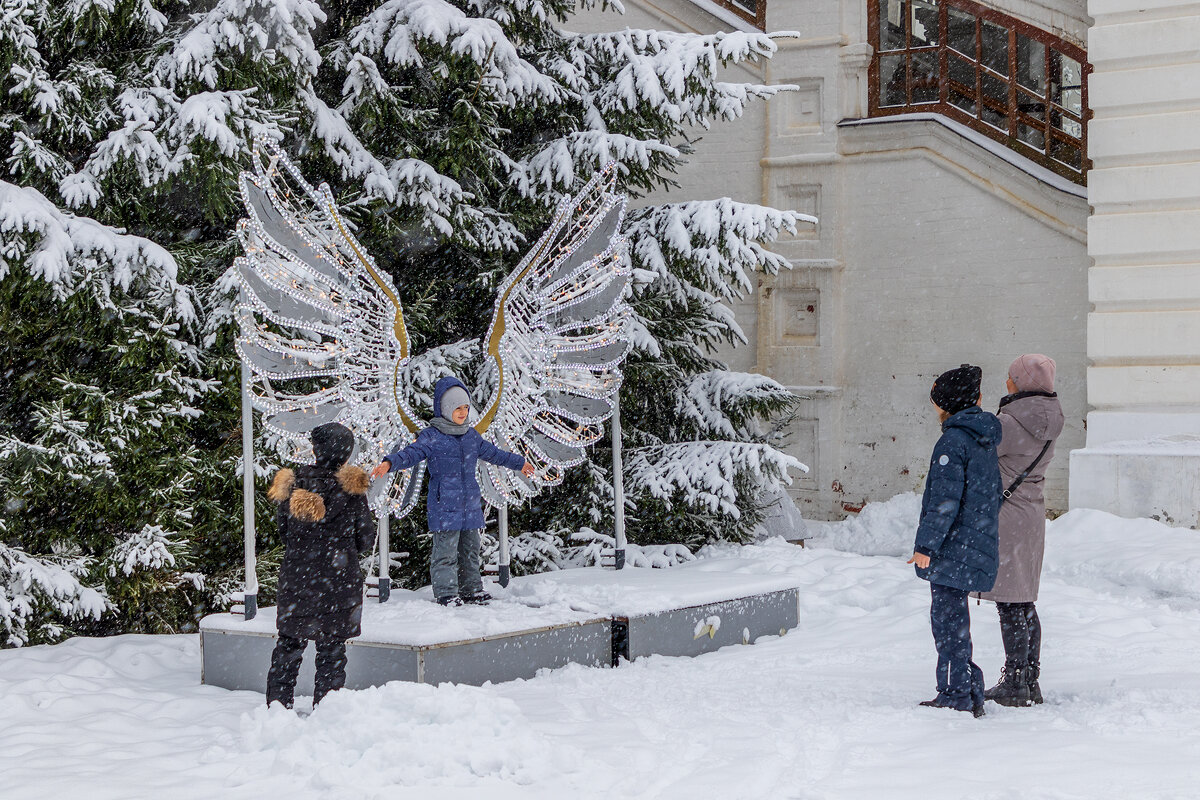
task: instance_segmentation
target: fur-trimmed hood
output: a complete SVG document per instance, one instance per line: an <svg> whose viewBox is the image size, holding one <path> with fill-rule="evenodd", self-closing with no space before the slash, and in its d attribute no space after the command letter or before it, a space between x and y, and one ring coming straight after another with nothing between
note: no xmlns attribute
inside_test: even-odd
<svg viewBox="0 0 1200 800"><path fill-rule="evenodd" d="M336 476L342 490L349 494L365 494L369 487L369 477L366 471L355 465L347 464L337 471Z"/></svg>
<svg viewBox="0 0 1200 800"><path fill-rule="evenodd" d="M268 491L268 498L277 505L290 501L289 510L292 517L304 522L316 522L324 519L326 511L324 498L316 492L296 487L296 471L285 467L277 472ZM356 495L364 495L369 487L369 477L362 468L346 463L334 475L341 490L347 494Z"/></svg>

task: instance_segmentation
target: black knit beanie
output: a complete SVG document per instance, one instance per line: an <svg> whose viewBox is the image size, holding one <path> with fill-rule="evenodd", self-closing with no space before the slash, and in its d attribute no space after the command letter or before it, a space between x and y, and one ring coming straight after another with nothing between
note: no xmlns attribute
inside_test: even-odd
<svg viewBox="0 0 1200 800"><path fill-rule="evenodd" d="M939 408L951 415L955 414L976 404L981 394L982 368L968 364L964 364L959 367L945 372L936 379L930 394L931 401Z"/></svg>
<svg viewBox="0 0 1200 800"><path fill-rule="evenodd" d="M351 431L343 425L336 423L326 423L313 429L311 433L311 439L317 466L329 469L338 469L350 459L354 448L354 437Z"/></svg>

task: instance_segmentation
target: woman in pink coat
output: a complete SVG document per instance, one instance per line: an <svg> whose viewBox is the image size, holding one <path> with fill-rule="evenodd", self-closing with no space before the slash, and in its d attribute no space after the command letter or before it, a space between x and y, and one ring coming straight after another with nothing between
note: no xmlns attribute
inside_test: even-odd
<svg viewBox="0 0 1200 800"><path fill-rule="evenodd" d="M1010 365L1007 383L1008 395L1002 399L998 413L1003 431L998 453L1003 488L1012 493L1002 503L999 518L999 570L993 589L981 596L997 603L1006 658L1001 679L984 697L1007 706L1026 706L1043 701L1039 685L1041 628L1036 608L1044 550L1046 517L1043 487L1045 472L1054 454L1054 441L1064 428L1064 416L1054 388L1055 361L1041 354L1023 354Z"/></svg>

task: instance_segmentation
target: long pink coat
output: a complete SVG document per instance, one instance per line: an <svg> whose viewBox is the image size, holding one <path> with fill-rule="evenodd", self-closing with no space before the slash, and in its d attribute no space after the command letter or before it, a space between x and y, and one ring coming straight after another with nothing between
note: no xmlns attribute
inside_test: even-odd
<svg viewBox="0 0 1200 800"><path fill-rule="evenodd" d="M1042 459L1013 494L1001 507L999 522L999 571L993 589L981 596L991 601L1017 603L1037 601L1045 542L1045 504L1043 490L1045 472L1055 452L1053 443ZM1003 432L998 451L1003 488L1007 488L1037 457L1045 442L1056 439L1063 429L1065 420L1058 398L1030 392L1002 406L998 414Z"/></svg>

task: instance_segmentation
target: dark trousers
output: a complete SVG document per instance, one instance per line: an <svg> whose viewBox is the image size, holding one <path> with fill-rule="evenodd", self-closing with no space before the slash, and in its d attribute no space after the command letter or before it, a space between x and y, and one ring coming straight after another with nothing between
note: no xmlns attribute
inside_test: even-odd
<svg viewBox="0 0 1200 800"><path fill-rule="evenodd" d="M1023 668L1032 665L1038 665L1040 661L1041 631L1040 623L1034 603L1007 603L997 602L997 608L1000 617L1002 638L1006 656L1006 665Z"/></svg>
<svg viewBox="0 0 1200 800"><path fill-rule="evenodd" d="M433 531L433 547L431 555L431 583L435 599L458 596L469 597L483 591L480 569L481 559L481 531L477 529L462 530L445 530Z"/></svg>
<svg viewBox="0 0 1200 800"><path fill-rule="evenodd" d="M293 704L295 686L307 640L279 634L277 643L273 651L268 675L266 700L268 704L277 701L290 709ZM313 699L314 707L328 692L343 688L346 678L346 642L339 638L318 637L316 641L315 684Z"/></svg>
<svg viewBox="0 0 1200 800"><path fill-rule="evenodd" d="M937 672L937 688L940 702L962 710L968 710L984 703L984 680L982 670L972 662L968 592L931 582L931 627L938 655Z"/></svg>

